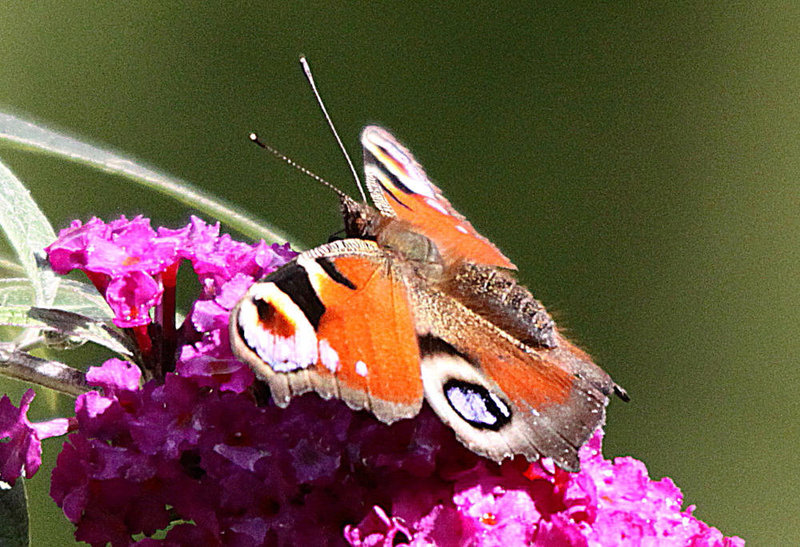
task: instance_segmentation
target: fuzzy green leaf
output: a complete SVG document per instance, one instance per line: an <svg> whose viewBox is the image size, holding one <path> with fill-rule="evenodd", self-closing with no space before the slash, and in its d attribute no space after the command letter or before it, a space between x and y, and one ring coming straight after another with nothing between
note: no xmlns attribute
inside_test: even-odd
<svg viewBox="0 0 800 547"><path fill-rule="evenodd" d="M133 356L135 352L135 346L111 321L92 318L78 314L56 309L47 309L24 306L0 306L0 325L29 328L34 328L44 331L54 332L65 338L73 339L77 342L89 341L103 346L118 354L128 357Z"/></svg>
<svg viewBox="0 0 800 547"><path fill-rule="evenodd" d="M108 305L92 285L68 279L61 279L52 307L97 319L111 319L113 315ZM34 302L33 295L33 287L27 279L15 278L0 279L0 306L32 306Z"/></svg>
<svg viewBox="0 0 800 547"><path fill-rule="evenodd" d="M0 225L14 250L34 291L34 304L46 307L52 305L58 286L58 279L46 264L43 249L55 240L56 235L46 218L31 197L29 192L6 166L0 163Z"/></svg>

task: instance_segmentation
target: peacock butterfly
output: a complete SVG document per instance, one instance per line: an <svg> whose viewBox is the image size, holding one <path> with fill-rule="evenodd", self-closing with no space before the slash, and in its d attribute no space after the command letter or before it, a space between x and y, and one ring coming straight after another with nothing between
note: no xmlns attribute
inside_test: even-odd
<svg viewBox="0 0 800 547"><path fill-rule="evenodd" d="M325 398L337 397L354 409L366 409L386 424L418 414L424 399L469 449L495 461L521 454L531 461L544 455L566 470L578 470L578 450L603 422L610 392L627 401L627 394L584 352L565 339L544 307L511 274L517 267L450 205L410 152L383 128L368 125L362 132L366 185L375 206L340 196L346 237L303 252L286 265L253 285L231 312L230 335L233 352L268 384L275 403L284 408L294 396L313 390Z"/></svg>

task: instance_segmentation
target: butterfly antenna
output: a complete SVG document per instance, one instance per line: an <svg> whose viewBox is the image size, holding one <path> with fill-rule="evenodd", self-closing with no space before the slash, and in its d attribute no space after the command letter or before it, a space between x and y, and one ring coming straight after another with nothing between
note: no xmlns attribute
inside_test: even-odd
<svg viewBox="0 0 800 547"><path fill-rule="evenodd" d="M300 165L290 158L277 150L261 141L256 133L250 133L249 137L251 141L263 149L269 152L289 165L334 191L339 197L346 200L351 198L331 183L304 167Z"/></svg>
<svg viewBox="0 0 800 547"><path fill-rule="evenodd" d="M352 161L342 141L339 136L323 102L317 88L309 65L305 56L300 56L300 62L306 77L311 87L320 108L346 160L364 201L366 203L367 199L360 179Z"/></svg>

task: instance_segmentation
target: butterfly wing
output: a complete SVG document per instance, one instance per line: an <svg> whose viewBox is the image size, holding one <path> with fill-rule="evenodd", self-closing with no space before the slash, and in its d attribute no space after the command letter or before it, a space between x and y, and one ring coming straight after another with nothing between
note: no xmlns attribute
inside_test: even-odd
<svg viewBox="0 0 800 547"><path fill-rule="evenodd" d="M274 400L279 406L286 406L293 396L312 390L327 398L334 397L344 400L351 408L368 410L387 423L418 414L423 397L422 384L419 372L419 350L415 333L413 313L405 284L374 242L345 238L302 253L296 259L251 287L231 314L231 339L234 352L268 383Z"/></svg>
<svg viewBox="0 0 800 547"><path fill-rule="evenodd" d="M453 428L461 442L475 452L497 461L520 454L532 461L541 456L550 457L560 466L569 470L578 470L578 450L604 421L607 396L616 387L609 376L593 363L587 355L559 335L556 348L534 349L521 343L479 315L472 313L460 302L444 294L431 291L422 294L418 304L418 334L421 338L421 369L426 399L443 421ZM452 317L459 317L459 325L453 325Z"/></svg>
<svg viewBox="0 0 800 547"><path fill-rule="evenodd" d="M231 341L234 352L268 383L275 403L285 407L292 397L313 390L326 398L335 397L344 400L351 408L368 410L387 423L418 414L423 397L468 448L495 461L521 454L532 461L542 456L551 457L563 469L578 469L577 450L603 422L608 396L615 384L589 357L557 334L556 348L533 349L435 287L423 286L420 280L400 273L391 257L373 242L348 238L307 251L248 290L231 315Z"/></svg>
<svg viewBox="0 0 800 547"><path fill-rule="evenodd" d="M398 218L408 223L417 231L432 240L445 258L465 259L480 264L516 269L509 259L487 239L478 233L468 221L454 209L438 188L429 180L424 170L409 151L387 131L377 126L368 126L362 131L361 140L364 150L366 185L376 206L384 216Z"/></svg>

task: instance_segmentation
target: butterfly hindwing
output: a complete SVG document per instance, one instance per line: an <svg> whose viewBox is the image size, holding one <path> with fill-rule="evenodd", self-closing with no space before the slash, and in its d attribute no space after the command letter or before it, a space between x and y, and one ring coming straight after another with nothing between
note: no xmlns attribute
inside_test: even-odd
<svg viewBox="0 0 800 547"><path fill-rule="evenodd" d="M421 371L426 399L443 421L452 427L461 441L475 452L497 461L520 454L532 461L542 456L552 457L563 469L578 469L577 450L603 422L607 395L614 387L613 381L582 352L560 337L555 349L536 349L523 344L447 295L430 292L423 296L418 305L419 324L426 324L427 332L421 340ZM454 328L451 317L459 317L458 326Z"/></svg>
<svg viewBox="0 0 800 547"><path fill-rule="evenodd" d="M356 409L368 409L386 423L417 414L422 401L422 385L419 372L419 353L407 288L381 250L371 241L344 239L304 252L289 264L251 287L232 315L232 337L235 353L249 364L258 375L268 381L275 402L284 407L294 395L313 390L325 397L338 397Z"/></svg>

